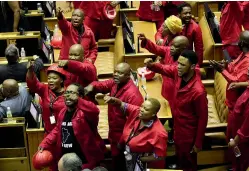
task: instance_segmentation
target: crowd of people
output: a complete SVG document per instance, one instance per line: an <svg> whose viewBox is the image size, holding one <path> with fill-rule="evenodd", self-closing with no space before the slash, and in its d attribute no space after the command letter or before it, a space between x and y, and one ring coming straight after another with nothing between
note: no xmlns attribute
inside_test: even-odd
<svg viewBox="0 0 249 171"><path fill-rule="evenodd" d="M143 63L149 70L162 75L162 95L169 103L172 113L172 119L169 123L173 131L167 132L157 116L161 106L160 102L151 94L150 98L144 99L131 77L131 68L129 64L124 62L117 64L114 71L113 78L103 81L98 81L96 68L94 64L97 58L98 50L96 40L110 38L112 31L112 20L106 18L103 12L106 5L110 5L114 8L121 2L73 1L74 10L72 14L71 22L67 21L63 15L65 11L59 7L55 12L62 35L62 44L58 62L51 65L47 70L47 84L40 82L39 77L43 64L42 60L38 57L27 63L19 63L19 50L13 43L7 47L5 53L8 64L0 66L0 86L0 119L7 117L7 111L9 106L14 117L26 117L29 111L29 107L35 93L39 95L39 103L42 109L42 118L44 125L44 139L40 144L38 150L41 154L45 149L51 152L54 159L50 166L50 171L88 170L101 171L107 170L101 166L107 154L105 143L98 131L99 113L96 99L103 99L108 106L108 120L109 128L108 139L111 146L112 168L116 171L143 171L147 168L165 169L167 143L174 143L177 160L177 164L174 168L186 171L197 171L197 153L201 151L208 121L208 103L206 90L201 80L200 68L203 62L203 44L201 28L193 18L191 5L185 2L147 1L141 1L137 13L138 18L143 21L155 22L158 31L155 35L155 41L147 39L145 33L140 33L141 46L157 56L157 59L146 58ZM221 73L228 82L226 92L226 104L229 110L227 132L226 134L234 171L246 171L249 166L249 127L249 105L248 87L249 73L249 33L248 2L229 1L224 3L221 11L220 28L220 33L224 49L226 49L233 60L229 64L227 60L219 61L211 60L210 64L216 71ZM12 23L8 26L13 25L11 32L17 30L20 7L16 3L0 2L1 7L9 6L14 13ZM242 155L237 159L231 150L238 145ZM19 86L17 82L26 82L29 89L29 94L24 86ZM166 15L164 10L167 5L173 7Z"/></svg>

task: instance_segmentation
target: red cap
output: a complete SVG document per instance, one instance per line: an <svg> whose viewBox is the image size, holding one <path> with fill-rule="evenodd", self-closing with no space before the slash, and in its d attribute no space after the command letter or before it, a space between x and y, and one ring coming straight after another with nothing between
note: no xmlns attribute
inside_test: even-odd
<svg viewBox="0 0 249 171"><path fill-rule="evenodd" d="M62 68L57 65L59 64L53 64L47 69L47 73L50 71L56 72L62 74L64 76L68 75L67 74L67 72Z"/></svg>

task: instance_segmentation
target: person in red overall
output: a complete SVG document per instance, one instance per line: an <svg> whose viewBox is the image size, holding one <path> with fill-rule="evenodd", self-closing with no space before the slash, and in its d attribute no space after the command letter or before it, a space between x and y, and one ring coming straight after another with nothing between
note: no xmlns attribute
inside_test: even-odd
<svg viewBox="0 0 249 171"><path fill-rule="evenodd" d="M161 107L160 103L157 99L151 98L147 99L141 106L137 106L126 103L115 97L105 96L105 101L109 104L119 106L125 116L126 115L128 117L123 132L122 136L120 139L118 146L120 150L124 150L128 153L124 155L126 156L130 154L134 157L138 155L140 161L148 164L147 168L152 168L161 169L165 168L165 160L167 148L167 133L164 127L161 123L159 119L157 118L157 114Z"/></svg>
<svg viewBox="0 0 249 171"><path fill-rule="evenodd" d="M94 63L97 57L97 51L98 51L96 42L94 36L94 35L90 28L83 24L84 16L84 12L79 9L74 10L72 14L71 22L67 21L64 17L60 8L57 9L57 14L58 24L60 29L62 33L62 46L60 52L59 60L61 60L68 59L69 53L69 48L74 44L80 44L83 46L84 50L84 55L85 59L90 61L90 62Z"/></svg>
<svg viewBox="0 0 249 171"><path fill-rule="evenodd" d="M164 7L166 3L166 1L140 1L140 5L138 10L136 14L136 16L140 19L138 20L144 21L155 22L156 24L156 28L159 29L163 23L164 21Z"/></svg>
<svg viewBox="0 0 249 171"><path fill-rule="evenodd" d="M118 98L123 101L127 103L139 106L143 103L143 98L139 90L136 86L133 81L130 77L130 70L131 72L130 66L126 63L119 63L115 68L114 74L114 78L104 81L98 82L94 82L85 88L85 96L92 92L99 93L104 93L102 94L110 93L110 96ZM109 135L108 138L110 142L111 146L112 159L114 170L120 170L120 168L125 168L124 161L124 156L120 152L117 147L119 141L123 131L124 126L126 122L126 117L118 107L108 104L108 109Z"/></svg>
<svg viewBox="0 0 249 171"><path fill-rule="evenodd" d="M203 137L204 139L208 118L208 103L204 86L201 81L200 77L197 72L195 68L198 60L196 53L190 50L185 50L178 59L178 63L177 67L170 65L163 65L159 63L153 63L151 58L147 58L144 62L148 68L152 71L162 74L175 80L175 84L176 90L174 104L174 137L176 153L178 161L179 169L182 169L184 171L197 171L197 153L202 149Z"/></svg>
<svg viewBox="0 0 249 171"><path fill-rule="evenodd" d="M248 80L247 74L247 70L249 66L249 31L243 31L240 35L240 39L238 45L240 49L242 52L238 57L237 59L227 65L227 63L222 64L219 62L214 61L210 61L210 63L218 72L222 73L222 74L227 81L228 82L227 86L226 95L226 103L228 107L229 111L228 117L228 121L230 120L232 115L233 109L237 100L246 88L234 89L229 89L230 84L233 82L243 82ZM228 128L227 131L227 136L230 137L232 136L228 134L231 132Z"/></svg>
<svg viewBox="0 0 249 171"><path fill-rule="evenodd" d="M179 34L187 37L189 41L189 45L188 49L191 50L193 50L193 45L194 43L195 51L197 53L198 59L198 63L200 67L203 61L203 45L202 34L200 26L192 19L192 8L190 4L184 2L180 5L178 6L179 12L178 10L179 17L181 20L183 25L183 29L182 30ZM168 37L164 37L163 34L163 25L158 31L156 34L157 35L156 40L157 40L162 42L163 40L166 41Z"/></svg>
<svg viewBox="0 0 249 171"><path fill-rule="evenodd" d="M79 7L80 9L84 11L85 17L84 24L91 28L95 36L96 41L98 41L100 39L106 39L111 38L112 25L113 21L105 16L104 13L104 7L109 4L114 8L120 3L116 1L82 1Z"/></svg>
<svg viewBox="0 0 249 171"><path fill-rule="evenodd" d="M49 134L53 129L55 127L59 112L65 105L63 99L64 87L64 83L65 77L67 73L61 68L59 68L57 64L54 64L47 69L48 83L49 84L40 83L37 78L33 70L33 64L29 63L27 67L28 71L26 77L27 86L32 93L36 93L40 96L42 100L41 104L42 110L42 117L44 124L45 135Z"/></svg>
<svg viewBox="0 0 249 171"><path fill-rule="evenodd" d="M83 47L79 44L75 44L71 46L69 50L69 60L59 60L59 61L58 65L68 72L68 74L64 83L64 84L66 87L72 83L78 83L82 86L85 87L94 81L97 81L97 73L95 65L93 64L88 60L84 60L84 51Z"/></svg>
<svg viewBox="0 0 249 171"><path fill-rule="evenodd" d="M243 15L244 15L242 3L238 1L227 1L223 6L221 11L220 26L220 35L222 40L223 48L227 50L232 59L236 59L238 57L241 52L237 44L239 40L239 36L242 30Z"/></svg>
<svg viewBox="0 0 249 171"><path fill-rule="evenodd" d="M243 24L244 30L249 30L249 2L248 1L244 1L243 3L243 7L244 15Z"/></svg>
<svg viewBox="0 0 249 171"><path fill-rule="evenodd" d="M157 55L157 56L161 56L162 58L160 61L160 63L168 65L177 65L177 62L178 58L182 52L184 50L188 47L189 43L188 39L184 36L178 36L173 39L171 46L160 46L155 44L146 38L144 34L140 34L140 39L142 40L141 45L141 47L145 48L150 52ZM161 93L164 98L168 101L172 112L173 114L173 107L174 103L173 103L175 91L175 85L174 80L170 78L163 75L162 76L163 80ZM173 139L173 130L170 130L168 136L169 134L168 140L171 145L174 142ZM173 129L173 121L169 119L169 127ZM174 113L173 116L174 118Z"/></svg>
<svg viewBox="0 0 249 171"><path fill-rule="evenodd" d="M54 159L53 165L51 171L56 171L58 170L57 166L58 162L63 155L67 153L76 153L81 159L83 164L82 167L84 169L92 169L99 165L99 164L104 158L104 154L103 150L96 140L96 133L97 125L95 124L96 120L98 121L99 110L96 105L86 100L79 98L84 95L84 89L80 85L74 84L70 84L67 88L64 93L64 99L65 107L62 108L59 114L56 126L42 141L39 146L39 151L45 150L49 150L49 152L51 148L55 148L52 152Z"/></svg>
<svg viewBox="0 0 249 171"><path fill-rule="evenodd" d="M248 128L249 122L249 87L247 87L243 94L238 98L234 107L234 109L231 115L231 120L229 120L227 128L232 132L228 134L231 136L226 138L229 139L233 139L233 141L229 142L228 145L231 149L230 151L232 158L232 160L233 170L238 171L246 170L249 166L249 159L248 161L249 155L249 126ZM238 158L236 158L233 149L237 145L242 155ZM235 83L236 85L240 84L240 82L239 83ZM248 71L248 77L249 75L249 69ZM235 88L235 86L232 87ZM248 86L248 81L247 84Z"/></svg>
<svg viewBox="0 0 249 171"><path fill-rule="evenodd" d="M164 21L164 22L155 35L155 40L157 45L170 46L172 42L173 39L181 33L182 29L183 28L181 19L173 15L169 17Z"/></svg>

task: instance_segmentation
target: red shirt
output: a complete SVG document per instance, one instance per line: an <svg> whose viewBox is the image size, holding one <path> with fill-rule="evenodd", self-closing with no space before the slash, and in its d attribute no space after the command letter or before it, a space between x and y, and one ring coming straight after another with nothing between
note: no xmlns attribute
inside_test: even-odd
<svg viewBox="0 0 249 171"><path fill-rule="evenodd" d="M127 104L127 108L125 112L128 116L127 122L126 122L121 140L120 139L120 144L124 145L125 143L129 146L132 153L154 153L156 156L161 157L166 157L167 145L167 140L168 136L166 130L157 117L153 120L152 124L144 128L141 128L144 130L136 136L134 136L129 142L128 140L130 136L132 132L132 130L138 130L139 125L141 121L140 120L138 116L140 111L140 107ZM165 164L165 160L160 160L162 161L158 161L150 162L148 164L148 168L152 168L163 169Z"/></svg>
<svg viewBox="0 0 249 171"><path fill-rule="evenodd" d="M78 9L81 3L81 1L72 1L73 3L74 9Z"/></svg>
<svg viewBox="0 0 249 171"><path fill-rule="evenodd" d="M95 82L91 83L94 87L94 91L106 94L106 93L110 93L110 96L118 98L122 101L131 104L139 106L143 103L143 98L139 90L133 82L131 79L129 82L119 89L118 90L118 85L115 83L113 79L108 80L99 82ZM124 126L126 122L126 117L122 112L119 107L113 106L115 105L108 104L108 112L109 132L109 140L112 142L119 142L121 136L123 131Z"/></svg>
<svg viewBox="0 0 249 171"><path fill-rule="evenodd" d="M59 114L62 108L65 107L65 104L63 95L61 95L57 97L49 88L47 84L40 83L34 73L33 74L32 78L28 79L30 78L26 77L27 86L29 87L30 91L36 93L41 97L42 101L41 105L42 109L42 117L44 124L44 128L46 132L47 133L51 132L56 125L57 124L51 124L50 121L50 116L52 116L52 114L49 107L51 103L53 104L52 107L53 105L52 111L56 121L57 121L58 117ZM51 97L51 101L50 99Z"/></svg>
<svg viewBox="0 0 249 171"><path fill-rule="evenodd" d="M60 51L60 55L59 60L68 59L69 55L69 50L72 45L77 44L78 44L78 40L79 34L77 30L72 26L71 22L68 21L63 17L64 18L58 21L59 27L62 33L62 47ZM85 30L82 36L81 41L81 45L83 46L84 50L84 58L89 59L91 59L93 62L94 63L97 57L97 51L98 51L96 42L95 41L94 35L90 28L85 25L84 26Z"/></svg>
<svg viewBox="0 0 249 171"><path fill-rule="evenodd" d="M151 9L151 5L155 2L153 1L140 1L140 5L138 10L136 14L137 16L143 20L153 21L157 21L164 20L164 7L163 7L166 3L167 2L162 2L162 6L161 6L159 11L155 11Z"/></svg>
<svg viewBox="0 0 249 171"><path fill-rule="evenodd" d="M189 45L188 49L191 50L193 50L193 45L194 43L195 50L197 54L198 58L198 63L200 67L203 61L203 46L202 33L200 27L195 21L191 20L189 24L184 26L182 32L179 34L187 37L189 41ZM155 36L155 40L164 39L164 42L168 41L167 40L167 36L163 37L162 35L163 31L163 26L161 26L159 30L157 32ZM175 38L177 36L176 34Z"/></svg>
<svg viewBox="0 0 249 171"><path fill-rule="evenodd" d="M165 65L159 64L161 63L157 63L148 68L153 71L169 77L173 79L175 83L176 93L174 103L175 103L174 108L174 139L177 144L187 143L192 143L198 148L202 148L202 143L204 136L207 124L208 118L208 104L206 96L206 92L204 86L201 81L199 74L195 70L195 74L182 89L180 87L182 80L182 78L178 76L178 71L176 66Z"/></svg>
<svg viewBox="0 0 249 171"><path fill-rule="evenodd" d="M64 69L69 72L64 83L64 84L66 87L72 83L78 83L82 86L84 87L88 85L94 81L97 81L97 74L96 67L90 62L86 60L83 62L82 62L70 60L69 59L67 67Z"/></svg>
<svg viewBox="0 0 249 171"><path fill-rule="evenodd" d="M86 168L91 169L95 168L100 161L104 159L104 155L102 147L97 140L98 133L95 131L97 130L99 110L94 104L88 101L82 100L84 99L79 99L76 110L72 118L72 125L75 137L80 146L81 149L88 162L89 163L83 164L82 168ZM39 146L45 149L49 149L54 148L55 144L55 150L56 154L52 154L57 162L57 164L62 155L62 147L61 149L62 138L61 131L62 133L61 126L66 112L68 107L65 107L61 109L56 126L49 135L45 137Z"/></svg>
<svg viewBox="0 0 249 171"><path fill-rule="evenodd" d="M147 39L146 41L142 41L141 43L141 47L145 48L150 52L158 56L159 56L163 57L163 61L162 59L161 62L163 64L173 65L177 65L177 61L174 61L173 57L170 54L170 46L161 46L157 45L151 41ZM175 84L173 79L162 75L163 80L162 87L162 91L161 93L164 98L169 101L170 106L172 109L173 105L173 101L175 92L174 90Z"/></svg>
<svg viewBox="0 0 249 171"><path fill-rule="evenodd" d="M228 82L227 87L228 88L230 84L230 83L235 82L243 82L248 80L247 71L248 73L249 61L249 51L247 54L241 53L242 54L238 56L238 58L229 64L226 70L223 70L222 74L224 77ZM242 93L235 89L228 90L228 89L226 91L226 103L229 109L233 109L234 106L238 98L241 94Z"/></svg>
<svg viewBox="0 0 249 171"><path fill-rule="evenodd" d="M222 41L223 44L225 45L235 43L239 41L239 37L241 32L242 32L243 11L243 7L241 3L242 2L234 1L228 1L222 8L221 12L220 25L220 34Z"/></svg>
<svg viewBox="0 0 249 171"><path fill-rule="evenodd" d="M83 10L85 15L86 16L87 16L94 19L99 20L104 20L108 19L104 16L104 9L105 5L110 3L110 1L82 1L79 8Z"/></svg>

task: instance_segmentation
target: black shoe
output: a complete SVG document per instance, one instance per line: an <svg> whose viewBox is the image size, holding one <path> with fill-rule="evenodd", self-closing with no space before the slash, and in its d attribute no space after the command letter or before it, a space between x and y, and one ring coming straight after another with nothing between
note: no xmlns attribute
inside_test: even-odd
<svg viewBox="0 0 249 171"><path fill-rule="evenodd" d="M177 164L172 164L167 167L170 169L177 169Z"/></svg>

